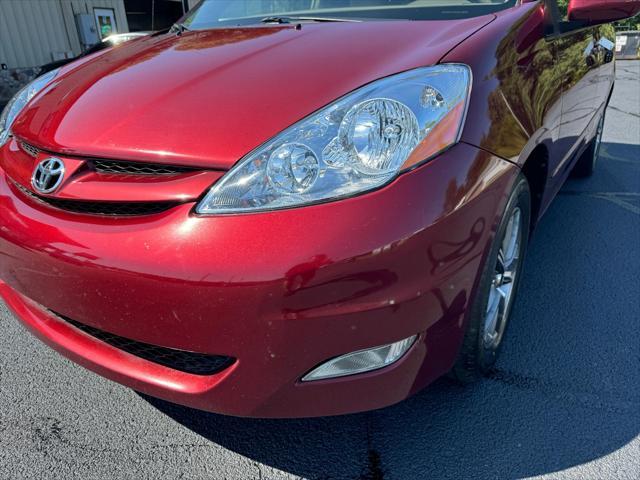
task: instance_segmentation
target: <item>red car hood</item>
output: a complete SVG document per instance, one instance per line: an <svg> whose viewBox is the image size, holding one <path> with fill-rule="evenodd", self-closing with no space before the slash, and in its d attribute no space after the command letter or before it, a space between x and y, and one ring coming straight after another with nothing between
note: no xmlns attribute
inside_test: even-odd
<svg viewBox="0 0 640 480"><path fill-rule="evenodd" d="M16 135L45 150L66 154L228 168L244 155L295 122L352 90L376 79L409 69L437 63L446 52L492 20L494 15L464 20L413 22L405 21L305 24L299 30L292 26L266 26L186 32L181 36L170 34L138 40L65 68L54 82L36 97L17 119L13 129Z"/></svg>

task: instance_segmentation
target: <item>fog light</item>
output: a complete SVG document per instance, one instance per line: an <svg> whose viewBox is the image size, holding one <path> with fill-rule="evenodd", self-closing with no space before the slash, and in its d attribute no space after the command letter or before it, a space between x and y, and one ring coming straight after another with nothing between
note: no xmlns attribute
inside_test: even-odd
<svg viewBox="0 0 640 480"><path fill-rule="evenodd" d="M302 378L302 381L310 381L323 379L341 377L376 370L387 366L399 360L409 349L416 342L417 334L403 340L390 344L350 353L335 358L326 362L313 370Z"/></svg>

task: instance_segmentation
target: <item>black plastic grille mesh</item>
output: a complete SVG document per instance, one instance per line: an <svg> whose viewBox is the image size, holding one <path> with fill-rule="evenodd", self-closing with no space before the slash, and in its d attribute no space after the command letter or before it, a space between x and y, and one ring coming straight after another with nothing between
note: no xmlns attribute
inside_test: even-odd
<svg viewBox="0 0 640 480"><path fill-rule="evenodd" d="M120 161L102 160L91 160L90 163L96 172L104 174L127 175L175 175L194 170L190 168L168 165Z"/></svg>
<svg viewBox="0 0 640 480"><path fill-rule="evenodd" d="M179 204L175 202L104 202L82 201L70 200L39 196L14 181L14 185L25 195L39 202L58 209L81 214L111 216L136 216L157 214L165 211Z"/></svg>
<svg viewBox="0 0 640 480"><path fill-rule="evenodd" d="M88 326L63 316L55 314L60 318L80 330L93 337L118 349L151 362L176 370L196 375L212 375L226 369L235 361L232 357L216 355L209 355L161 347L136 341L112 334L96 328Z"/></svg>

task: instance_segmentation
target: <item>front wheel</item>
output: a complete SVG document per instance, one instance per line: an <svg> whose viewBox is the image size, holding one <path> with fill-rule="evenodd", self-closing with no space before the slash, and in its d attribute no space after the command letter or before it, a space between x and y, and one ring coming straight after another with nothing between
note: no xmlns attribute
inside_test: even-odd
<svg viewBox="0 0 640 480"><path fill-rule="evenodd" d="M454 377L463 382L473 381L489 371L495 363L503 341L517 291L528 241L531 211L530 191L526 178L520 173L514 184L484 267L476 297L472 305L468 326L458 359L452 371Z"/></svg>

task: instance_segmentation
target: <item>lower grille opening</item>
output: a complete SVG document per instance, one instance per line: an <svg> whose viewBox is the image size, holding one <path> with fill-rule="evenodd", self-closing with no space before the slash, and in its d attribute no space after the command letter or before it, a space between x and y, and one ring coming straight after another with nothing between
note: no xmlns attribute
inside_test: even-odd
<svg viewBox="0 0 640 480"><path fill-rule="evenodd" d="M226 369L234 363L235 359L227 356L203 354L161 347L125 338L84 324L52 312L59 318L87 334L118 349L148 361L179 371L196 375L212 375Z"/></svg>
<svg viewBox="0 0 640 480"><path fill-rule="evenodd" d="M82 201L54 198L40 196L32 192L16 182L11 182L25 195L34 200L54 208L74 213L92 215L117 216L133 216L150 215L164 212L180 204L176 202L104 202Z"/></svg>

